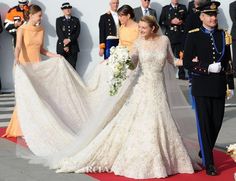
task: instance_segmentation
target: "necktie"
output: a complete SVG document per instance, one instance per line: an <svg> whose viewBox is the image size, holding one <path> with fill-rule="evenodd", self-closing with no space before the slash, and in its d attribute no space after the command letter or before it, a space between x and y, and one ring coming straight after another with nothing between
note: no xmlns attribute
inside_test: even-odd
<svg viewBox="0 0 236 181"><path fill-rule="evenodd" d="M144 15L147 15L148 13L148 9L145 9L144 11Z"/></svg>

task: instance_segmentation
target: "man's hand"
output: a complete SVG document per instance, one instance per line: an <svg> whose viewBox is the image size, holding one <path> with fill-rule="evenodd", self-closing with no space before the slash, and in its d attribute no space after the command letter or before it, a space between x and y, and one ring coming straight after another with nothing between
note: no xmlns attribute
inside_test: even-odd
<svg viewBox="0 0 236 181"><path fill-rule="evenodd" d="M67 52L69 52L69 47L64 47L64 51Z"/></svg>
<svg viewBox="0 0 236 181"><path fill-rule="evenodd" d="M68 45L71 41L70 39L65 39L63 40L64 46Z"/></svg>
<svg viewBox="0 0 236 181"><path fill-rule="evenodd" d="M19 27L24 23L21 21L14 21L14 25L17 29Z"/></svg>
<svg viewBox="0 0 236 181"><path fill-rule="evenodd" d="M104 49L100 49L99 52L99 56L103 56L104 54Z"/></svg>
<svg viewBox="0 0 236 181"><path fill-rule="evenodd" d="M234 95L234 90L230 89L228 89L226 95L227 100L231 99Z"/></svg>
<svg viewBox="0 0 236 181"><path fill-rule="evenodd" d="M179 20L178 25L184 24L183 23L183 21L181 20Z"/></svg>
<svg viewBox="0 0 236 181"><path fill-rule="evenodd" d="M179 18L175 18L171 20L171 24L175 25L179 25L183 23L183 21L178 19Z"/></svg>
<svg viewBox="0 0 236 181"><path fill-rule="evenodd" d="M196 62L194 63L199 62L197 55L196 57L192 59L192 62Z"/></svg>
<svg viewBox="0 0 236 181"><path fill-rule="evenodd" d="M213 73L219 73L220 72L222 67L221 66L221 62L216 62L218 63L213 63L209 65L208 70L209 74L210 72Z"/></svg>

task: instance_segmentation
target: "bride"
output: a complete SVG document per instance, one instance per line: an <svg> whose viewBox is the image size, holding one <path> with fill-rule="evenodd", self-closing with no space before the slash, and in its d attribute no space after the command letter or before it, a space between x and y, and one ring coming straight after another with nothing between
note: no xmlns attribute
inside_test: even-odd
<svg viewBox="0 0 236 181"><path fill-rule="evenodd" d="M15 73L16 81L16 98L22 131L29 148L36 156L32 161L43 163L58 172L74 172L78 173L95 172L113 172L117 175L140 179L149 178L160 178L179 173L194 173L194 169L175 122L172 117L167 99L163 70L167 60L169 64L174 64L174 59L167 36L156 34L159 28L154 17L146 16L141 19L139 26L140 37L136 41L131 52L131 58L137 70L130 71L128 80L126 80L116 96L110 97L108 92L109 86L106 81L111 73L105 64L100 64L91 79L85 83L81 79L66 61L57 58L37 64L16 67Z"/></svg>

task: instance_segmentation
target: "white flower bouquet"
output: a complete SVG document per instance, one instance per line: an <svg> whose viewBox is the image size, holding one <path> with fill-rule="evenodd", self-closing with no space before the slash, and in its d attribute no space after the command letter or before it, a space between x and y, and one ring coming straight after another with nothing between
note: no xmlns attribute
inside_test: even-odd
<svg viewBox="0 0 236 181"><path fill-rule="evenodd" d="M228 153L235 162L236 162L236 144L230 144L227 148L227 155Z"/></svg>
<svg viewBox="0 0 236 181"><path fill-rule="evenodd" d="M127 75L127 71L132 65L131 59L129 55L129 52L127 48L123 46L117 46L115 47L111 47L110 52L110 57L109 57L107 65L108 65L111 67L113 74L111 79L109 83L110 83L110 87L109 94L112 96L116 95L118 91L118 90L122 85L123 81L128 77Z"/></svg>

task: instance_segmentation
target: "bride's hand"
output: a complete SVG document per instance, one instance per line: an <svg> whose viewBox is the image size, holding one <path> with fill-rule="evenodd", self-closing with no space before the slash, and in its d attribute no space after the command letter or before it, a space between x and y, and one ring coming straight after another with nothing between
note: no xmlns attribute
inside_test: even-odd
<svg viewBox="0 0 236 181"><path fill-rule="evenodd" d="M102 61L98 64L104 64L102 63L107 62L107 59Z"/></svg>
<svg viewBox="0 0 236 181"><path fill-rule="evenodd" d="M20 61L19 60L15 60L14 62L14 66L19 65L20 65Z"/></svg>
<svg viewBox="0 0 236 181"><path fill-rule="evenodd" d="M54 57L63 58L63 56L59 54L55 54Z"/></svg>

